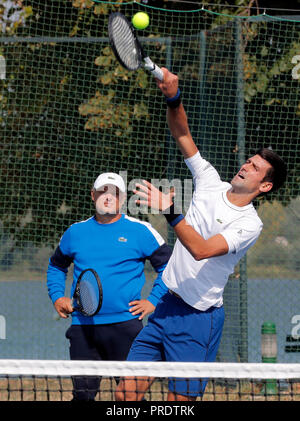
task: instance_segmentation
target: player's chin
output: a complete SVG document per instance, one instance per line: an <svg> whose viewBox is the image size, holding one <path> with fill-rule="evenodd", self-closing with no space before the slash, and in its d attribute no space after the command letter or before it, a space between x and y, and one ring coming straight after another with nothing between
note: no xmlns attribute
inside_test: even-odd
<svg viewBox="0 0 300 421"><path fill-rule="evenodd" d="M231 185L236 188L236 187L240 187L244 185L243 180L244 182L244 180L237 176L235 176L231 181Z"/></svg>
<svg viewBox="0 0 300 421"><path fill-rule="evenodd" d="M118 212L116 208L114 207L104 207L100 209L98 207L97 209L97 213L100 215L116 215Z"/></svg>
<svg viewBox="0 0 300 421"><path fill-rule="evenodd" d="M108 216L114 216L118 214L118 212L114 211L104 211L99 215Z"/></svg>

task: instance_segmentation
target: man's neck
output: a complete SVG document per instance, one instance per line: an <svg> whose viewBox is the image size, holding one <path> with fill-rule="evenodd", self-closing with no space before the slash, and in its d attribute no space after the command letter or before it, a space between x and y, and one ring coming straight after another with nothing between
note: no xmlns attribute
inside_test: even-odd
<svg viewBox="0 0 300 421"><path fill-rule="evenodd" d="M96 221L102 224L108 224L113 223L117 221L121 218L122 214L101 214L96 213L95 216Z"/></svg>
<svg viewBox="0 0 300 421"><path fill-rule="evenodd" d="M240 193L235 192L233 188L232 188L227 191L227 198L229 201L231 203L236 206L241 207L243 207L249 205L256 196L257 195L253 195Z"/></svg>

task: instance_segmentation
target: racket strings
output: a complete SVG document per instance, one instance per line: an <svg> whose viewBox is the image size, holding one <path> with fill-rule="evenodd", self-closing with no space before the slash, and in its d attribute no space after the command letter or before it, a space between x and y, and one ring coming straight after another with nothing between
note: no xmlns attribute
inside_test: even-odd
<svg viewBox="0 0 300 421"><path fill-rule="evenodd" d="M99 293L97 281L94 275L87 271L81 280L80 285L80 304L83 310L87 315L91 315L95 313L97 309L99 301Z"/></svg>
<svg viewBox="0 0 300 421"><path fill-rule="evenodd" d="M124 19L117 15L112 21L112 32L113 42L118 54L120 58L128 69L135 70L139 68L141 64L141 54L136 42L136 40L129 25Z"/></svg>

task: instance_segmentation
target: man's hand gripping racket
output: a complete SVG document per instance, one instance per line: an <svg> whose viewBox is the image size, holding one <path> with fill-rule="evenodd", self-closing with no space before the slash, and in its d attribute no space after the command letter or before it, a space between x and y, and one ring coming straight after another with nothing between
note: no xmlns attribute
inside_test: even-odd
<svg viewBox="0 0 300 421"><path fill-rule="evenodd" d="M103 297L102 285L99 277L96 271L92 269L86 269L81 272L77 280L76 285L72 299L68 297L61 297L55 301L54 306L58 314L57 318L68 318L70 314L76 311L80 312L82 315L91 317L97 314L100 310L102 305Z"/></svg>
<svg viewBox="0 0 300 421"><path fill-rule="evenodd" d="M82 315L86 316L91 317L97 314L100 310L102 305L103 295L102 287L100 279L96 271L92 269L87 269L82 271L78 278L73 296L72 306L74 310L79 311Z"/></svg>

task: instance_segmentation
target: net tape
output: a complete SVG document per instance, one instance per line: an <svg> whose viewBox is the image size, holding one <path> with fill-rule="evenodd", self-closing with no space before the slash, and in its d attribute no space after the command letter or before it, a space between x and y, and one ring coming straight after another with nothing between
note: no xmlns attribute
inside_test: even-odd
<svg viewBox="0 0 300 421"><path fill-rule="evenodd" d="M0 360L0 401L70 401L77 398L99 401L115 401L118 397L117 384L122 377L130 376L130 380L136 379L136 389L132 390L130 386L125 384L124 392L127 400L139 400L142 394L146 401L169 401L169 391L179 391L183 381L188 396L193 396L194 387L193 382L197 382L197 400L204 401L300 401L300 364L269 364L225 363L147 362L107 361L30 360ZM207 387L203 390L207 380Z"/></svg>
<svg viewBox="0 0 300 421"><path fill-rule="evenodd" d="M7 375L11 376L15 375L50 376L116 376L140 376L159 377L163 378L168 377L197 378L205 377L216 378L265 379L273 378L271 379L300 379L300 364L242 363L211 363L179 362L142 362L120 361L85 361L51 360L0 360L0 375Z"/></svg>

